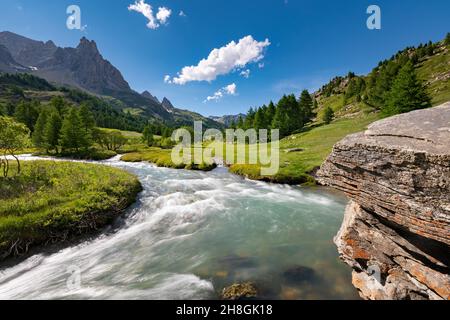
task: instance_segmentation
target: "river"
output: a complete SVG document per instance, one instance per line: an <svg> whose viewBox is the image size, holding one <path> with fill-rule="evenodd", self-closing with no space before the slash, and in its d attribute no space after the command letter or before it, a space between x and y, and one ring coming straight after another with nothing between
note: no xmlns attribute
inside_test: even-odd
<svg viewBox="0 0 450 320"><path fill-rule="evenodd" d="M61 250L55 253L34 255L14 266L0 270L0 299L217 299L222 288L235 282L252 281L259 289L261 298L276 299L355 299L359 297L351 284L351 270L338 260L337 250L332 240L342 221L346 199L341 195L322 188L291 187L247 180L229 173L226 168L218 168L208 173L155 167L147 163L124 163L117 157L100 163L121 168L138 175L144 189L136 203L110 228L94 239ZM32 160L37 158L26 156L22 159Z"/></svg>

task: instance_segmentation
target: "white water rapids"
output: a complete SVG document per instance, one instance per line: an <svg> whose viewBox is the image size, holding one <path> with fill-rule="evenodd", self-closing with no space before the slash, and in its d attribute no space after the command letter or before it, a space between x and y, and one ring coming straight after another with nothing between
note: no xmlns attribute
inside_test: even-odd
<svg viewBox="0 0 450 320"><path fill-rule="evenodd" d="M302 188L251 181L232 175L223 167L208 173L155 167L147 163L124 163L117 157L100 163L121 168L138 175L144 189L137 201L116 223L114 229L106 230L99 237L51 254L37 254L12 267L0 269L0 299L201 299L216 298L223 287L239 281L253 281L261 290L261 297L276 299L344 299L357 297L350 280L350 270L340 262L332 238L337 231L342 220L346 199L323 188ZM297 272L299 266L312 270L306 278ZM73 286L74 271L80 278ZM38 158L26 156L22 159L32 160Z"/></svg>

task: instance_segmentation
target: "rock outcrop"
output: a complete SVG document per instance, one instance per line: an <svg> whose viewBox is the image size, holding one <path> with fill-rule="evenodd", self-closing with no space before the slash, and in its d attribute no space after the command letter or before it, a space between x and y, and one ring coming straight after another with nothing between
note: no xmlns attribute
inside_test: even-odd
<svg viewBox="0 0 450 320"><path fill-rule="evenodd" d="M343 224L335 239L341 258L353 268L353 283L364 299L450 299L450 109L450 102L434 108L416 111L375 122L364 132L350 135L335 145L332 153L322 166L318 173L319 182L342 190L350 197L351 201L347 208Z"/></svg>

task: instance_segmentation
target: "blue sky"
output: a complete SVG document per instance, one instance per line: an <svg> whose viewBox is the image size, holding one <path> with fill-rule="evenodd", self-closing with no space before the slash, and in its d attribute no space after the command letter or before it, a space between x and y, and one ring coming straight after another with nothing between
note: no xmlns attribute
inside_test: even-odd
<svg viewBox="0 0 450 320"><path fill-rule="evenodd" d="M144 0L152 7L155 20L160 26L154 29L147 27L148 19L140 13L127 9L136 0L69 0L0 0L0 31L8 30L38 40L53 40L58 46L76 46L82 36L95 40L103 56L119 68L133 89L139 91L148 90L160 98L167 96L175 106L196 111L206 115L234 114L279 98L284 93L294 93L298 95L302 89L315 90L336 75L342 75L350 71L363 74L369 72L378 61L409 45L413 45L430 40L441 40L450 29L450 0L413 1L409 0L383 1L348 0L344 1L306 0L270 0L265 1L247 0L177 0ZM211 81L196 81L207 68L196 68L194 80L183 84L165 83L164 76L169 75L172 82L179 72L186 66L195 66L215 48L221 48L233 41L237 42L247 36L253 39L225 52L224 74L208 75ZM88 25L84 31L66 29L66 8L73 3L81 8L82 25ZM381 7L382 30L369 30L366 26L366 8L373 3ZM235 57L235 50L247 57L241 70L234 68L227 73ZM160 6L171 10L171 14L164 24L155 17ZM260 50L252 55L242 51L256 49ZM245 78L240 72L250 70L249 78ZM217 97L205 102L207 96L214 97L215 92ZM235 83L235 89L227 87Z"/></svg>

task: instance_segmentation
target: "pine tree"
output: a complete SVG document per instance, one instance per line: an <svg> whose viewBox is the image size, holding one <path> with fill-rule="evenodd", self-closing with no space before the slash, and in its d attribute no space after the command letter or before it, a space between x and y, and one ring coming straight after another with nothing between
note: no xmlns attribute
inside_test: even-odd
<svg viewBox="0 0 450 320"><path fill-rule="evenodd" d="M271 127L273 129L278 129L280 138L282 138L288 135L289 133L288 123L287 118L287 114L284 108L277 106L274 118Z"/></svg>
<svg viewBox="0 0 450 320"><path fill-rule="evenodd" d="M444 44L448 46L450 45L450 32L448 33L447 34L445 40L444 39Z"/></svg>
<svg viewBox="0 0 450 320"><path fill-rule="evenodd" d="M300 96L299 104L300 110L301 108L304 117L303 119L303 123L305 123L309 122L312 118L313 112L312 114L313 106L313 101L311 96L308 91L309 90L303 90Z"/></svg>
<svg viewBox="0 0 450 320"><path fill-rule="evenodd" d="M248 112L244 121L244 129L249 129L254 127L254 121L256 113L254 109L252 108L250 108Z"/></svg>
<svg viewBox="0 0 450 320"><path fill-rule="evenodd" d="M35 146L39 148L44 148L45 146L45 141L44 132L48 117L48 113L46 109L43 109L40 113L38 118L34 127L34 131L32 135L32 141Z"/></svg>
<svg viewBox="0 0 450 320"><path fill-rule="evenodd" d="M58 112L55 111L49 115L45 126L43 134L45 143L45 147L49 150L55 150L57 154L58 152L58 147L62 122L61 117L60 117Z"/></svg>
<svg viewBox="0 0 450 320"><path fill-rule="evenodd" d="M77 111L75 108L72 108L69 113L64 119L62 124L61 133L60 143L64 151L74 149L79 152L80 148L85 147L87 144L85 140L85 132L82 126L81 120Z"/></svg>
<svg viewBox="0 0 450 320"><path fill-rule="evenodd" d="M237 124L237 128L240 129L244 129L244 121L242 117L243 116L239 116L239 118Z"/></svg>
<svg viewBox="0 0 450 320"><path fill-rule="evenodd" d="M392 115L407 112L418 109L426 108L431 106L431 98L427 95L426 89L422 83L417 77L416 72L412 63L408 62L400 71L393 84L391 90L388 95L387 101L385 106L382 110L385 115Z"/></svg>
<svg viewBox="0 0 450 320"><path fill-rule="evenodd" d="M268 123L268 129L272 124L273 120L275 116L276 111L276 107L274 103L271 100L267 108L265 117L266 119L267 125Z"/></svg>
<svg viewBox="0 0 450 320"><path fill-rule="evenodd" d="M331 123L334 118L334 112L331 107L328 106L325 110L322 119L325 124L327 124Z"/></svg>
<svg viewBox="0 0 450 320"><path fill-rule="evenodd" d="M152 146L154 142L154 135L151 127L149 126L151 125L146 125L148 126L145 126L143 131L142 134L142 138L144 142L148 146Z"/></svg>
<svg viewBox="0 0 450 320"><path fill-rule="evenodd" d="M53 97L50 101L50 106L57 110L57 111L60 116L62 118L66 107L66 104L64 100L61 96L55 96L57 97Z"/></svg>
<svg viewBox="0 0 450 320"><path fill-rule="evenodd" d="M264 121L265 123L264 114L264 110L261 108L260 108L256 111L254 121L254 126L253 124L254 129L258 131L260 129L264 129Z"/></svg>
<svg viewBox="0 0 450 320"><path fill-rule="evenodd" d="M39 107L39 102L34 101L30 102L23 101L19 103L15 109L14 118L15 116L16 120L24 124L32 131L34 130L34 126L36 122L39 115L38 111L37 111Z"/></svg>
<svg viewBox="0 0 450 320"><path fill-rule="evenodd" d="M79 110L79 114L82 124L83 128L85 129L86 133L93 129L96 125L93 113L92 113L87 105L88 104L83 103L80 108Z"/></svg>

